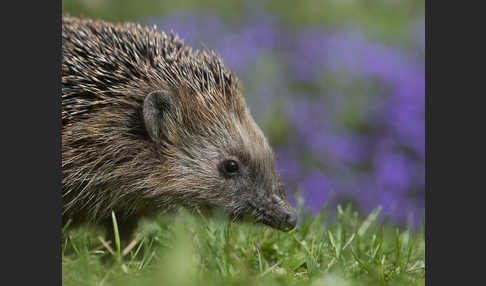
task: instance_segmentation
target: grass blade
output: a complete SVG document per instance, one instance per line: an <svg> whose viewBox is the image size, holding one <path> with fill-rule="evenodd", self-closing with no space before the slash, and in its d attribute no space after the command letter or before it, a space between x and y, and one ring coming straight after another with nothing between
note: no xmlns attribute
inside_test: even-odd
<svg viewBox="0 0 486 286"><path fill-rule="evenodd" d="M121 257L121 252L120 239L118 227L116 216L113 210L111 213L112 217L114 232L115 243L116 253L116 257L118 261Z"/></svg>

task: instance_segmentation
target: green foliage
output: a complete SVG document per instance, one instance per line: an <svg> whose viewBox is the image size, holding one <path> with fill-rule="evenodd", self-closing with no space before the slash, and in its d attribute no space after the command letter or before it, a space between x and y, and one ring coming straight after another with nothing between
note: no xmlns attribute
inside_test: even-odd
<svg viewBox="0 0 486 286"><path fill-rule="evenodd" d="M62 261L63 285L324 285L424 285L424 230L399 229L380 221L380 209L376 210L363 219L350 207L343 209L339 206L334 219L328 218L325 207L317 217L300 210L301 225L293 231L286 233L250 223L232 223L220 215L208 218L183 212L175 216L163 216L142 222L133 241L113 251L98 229L90 227L63 230Z"/></svg>

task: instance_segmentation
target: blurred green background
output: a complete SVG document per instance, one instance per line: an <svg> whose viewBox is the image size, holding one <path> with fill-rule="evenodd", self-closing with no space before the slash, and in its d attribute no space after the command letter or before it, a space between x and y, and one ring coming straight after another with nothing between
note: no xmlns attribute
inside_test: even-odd
<svg viewBox="0 0 486 286"><path fill-rule="evenodd" d="M326 1L312 0L305 0L299 1L285 0L259 1L255 0L241 1L209 0L205 1L189 0L167 1L146 0L142 1L120 0L62 0L62 13L69 13L74 16L83 16L103 19L111 21L137 21L153 16L165 17L175 12L186 11L197 13L201 11L208 11L221 17L229 22L236 23L250 13L248 3L254 3L260 5L266 12L282 17L286 23L295 27L310 25L328 25L339 26L351 23L361 26L370 36L402 45L405 31L404 27L417 19L424 19L425 3L421 0L330 0Z"/></svg>

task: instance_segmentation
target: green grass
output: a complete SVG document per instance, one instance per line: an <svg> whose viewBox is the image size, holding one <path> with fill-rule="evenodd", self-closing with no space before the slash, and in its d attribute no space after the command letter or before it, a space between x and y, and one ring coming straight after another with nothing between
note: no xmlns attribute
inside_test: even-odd
<svg viewBox="0 0 486 286"><path fill-rule="evenodd" d="M131 245L105 242L103 231L89 226L75 229L63 228L62 275L63 285L254 285L425 285L424 252L424 229L400 229L380 220L380 208L363 218L349 207L345 209L338 207L337 211L327 212L325 208L317 217L305 214L300 207L301 224L296 230L286 233L250 223L232 223L218 215L210 219L184 212L174 216L162 216L142 222ZM114 218L115 238L117 229Z"/></svg>

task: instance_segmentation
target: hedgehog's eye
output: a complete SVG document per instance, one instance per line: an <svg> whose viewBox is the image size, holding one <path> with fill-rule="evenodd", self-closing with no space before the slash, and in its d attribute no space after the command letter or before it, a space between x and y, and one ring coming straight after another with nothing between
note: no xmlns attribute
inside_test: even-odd
<svg viewBox="0 0 486 286"><path fill-rule="evenodd" d="M228 175L235 175L239 170L239 166L237 162L233 160L225 160L222 165L224 173Z"/></svg>

